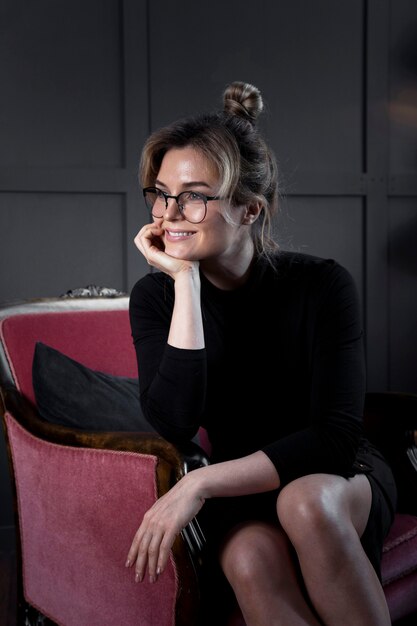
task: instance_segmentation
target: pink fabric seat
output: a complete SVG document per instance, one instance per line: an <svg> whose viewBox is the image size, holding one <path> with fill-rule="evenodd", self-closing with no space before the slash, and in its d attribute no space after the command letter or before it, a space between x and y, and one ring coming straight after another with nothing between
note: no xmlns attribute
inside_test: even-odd
<svg viewBox="0 0 417 626"><path fill-rule="evenodd" d="M128 314L127 310L101 310L99 316L96 311L79 311L63 310L62 311L21 314L0 320L0 336L6 351L6 355L17 387L27 399L35 403L32 381L32 362L36 342L40 341L55 348L92 369L97 369L109 374L122 376L137 377L137 365L132 343Z"/></svg>
<svg viewBox="0 0 417 626"><path fill-rule="evenodd" d="M32 304L4 312L0 311L0 375L3 421L11 459L17 511L18 553L22 575L19 588L19 612L28 605L62 626L115 626L188 626L195 621L198 599L197 576L185 536L177 538L166 570L155 584L134 582L134 569L124 567L128 549L145 511L185 470L183 459L173 446L154 433L92 433L46 423L37 416L32 379L32 363L36 341L42 341L88 367L116 376L137 377L137 366L130 330L127 298L94 303L51 301L51 311L47 303Z"/></svg>
<svg viewBox="0 0 417 626"><path fill-rule="evenodd" d="M178 580L172 560L156 585L145 581L136 585L132 570L125 567L126 556L139 520L156 499L157 491L155 477L156 456L129 452L70 447L54 444L35 437L22 428L10 414L5 414L14 465L19 509L24 591L26 600L56 622L70 626L113 626L117 624L169 625L174 623Z"/></svg>
<svg viewBox="0 0 417 626"><path fill-rule="evenodd" d="M417 517L412 515L398 513L395 518L394 523L384 544L382 564L382 578L385 592L389 606L392 620L394 621L417 612Z"/></svg>

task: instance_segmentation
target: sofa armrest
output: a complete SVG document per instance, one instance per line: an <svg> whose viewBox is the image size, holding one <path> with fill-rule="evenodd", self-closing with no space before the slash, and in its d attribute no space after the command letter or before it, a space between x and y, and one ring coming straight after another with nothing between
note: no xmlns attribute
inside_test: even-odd
<svg viewBox="0 0 417 626"><path fill-rule="evenodd" d="M10 414L23 428L36 437L51 443L78 448L88 448L139 453L157 457L156 473L158 497L164 494L186 473L209 462L202 448L192 441L181 448L169 442L161 436L152 432L92 432L53 424L42 419L34 406L14 388L4 388L0 389L0 407L4 422L6 414ZM197 579L201 563L201 552L206 540L195 517L175 540L172 551L181 571L188 572L187 576ZM184 602L195 602L195 598L187 597L184 593ZM8 432L5 426L6 438Z"/></svg>
<svg viewBox="0 0 417 626"><path fill-rule="evenodd" d="M184 446L183 451L156 433L150 432L87 431L82 429L72 428L51 423L41 418L35 407L30 403L14 388L0 388L2 412L9 411L17 418L20 424L34 435L53 443L80 447L97 448L153 454L172 466L174 472L172 479L177 480L188 471L201 464L206 464L208 460L204 452L198 445L191 442L189 446Z"/></svg>

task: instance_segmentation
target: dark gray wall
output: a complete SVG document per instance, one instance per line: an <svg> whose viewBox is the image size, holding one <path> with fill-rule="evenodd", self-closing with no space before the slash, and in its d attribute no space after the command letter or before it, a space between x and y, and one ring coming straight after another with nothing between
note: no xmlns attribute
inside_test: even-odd
<svg viewBox="0 0 417 626"><path fill-rule="evenodd" d="M149 269L133 246L134 235L147 218L137 183L137 168L141 147L148 132L177 117L218 106L224 86L235 79L253 82L261 89L267 105L262 125L280 162L283 195L276 230L283 247L336 258L352 272L362 296L370 390L392 389L417 392L417 5L415 0L258 0L255 13L237 0L213 0L208 7L190 0L66 0L0 0L0 296L0 301L54 295L92 283L128 290ZM0 448L2 500L8 497L4 448ZM10 508L0 506L0 526L11 526Z"/></svg>

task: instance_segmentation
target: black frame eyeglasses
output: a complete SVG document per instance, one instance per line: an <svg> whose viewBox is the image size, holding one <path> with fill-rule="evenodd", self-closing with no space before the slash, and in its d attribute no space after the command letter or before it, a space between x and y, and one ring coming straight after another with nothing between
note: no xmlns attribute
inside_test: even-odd
<svg viewBox="0 0 417 626"><path fill-rule="evenodd" d="M176 196L167 193L156 187L147 187L142 189L146 205L154 218L162 218L168 207L168 199L171 198L176 201L181 216L187 221L191 223L201 223L205 218L207 214L207 201L218 200L220 196L209 196L196 191L184 191Z"/></svg>

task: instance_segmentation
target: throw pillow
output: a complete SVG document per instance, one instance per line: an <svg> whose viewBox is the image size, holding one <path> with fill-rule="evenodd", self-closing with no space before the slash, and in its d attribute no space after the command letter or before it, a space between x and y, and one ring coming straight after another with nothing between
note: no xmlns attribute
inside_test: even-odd
<svg viewBox="0 0 417 626"><path fill-rule="evenodd" d="M106 431L132 431L155 432L154 428L147 422L140 407L138 379L116 376L93 370L72 359L59 351L41 342L36 342L32 372L35 397L40 415L49 422L85 430Z"/></svg>

